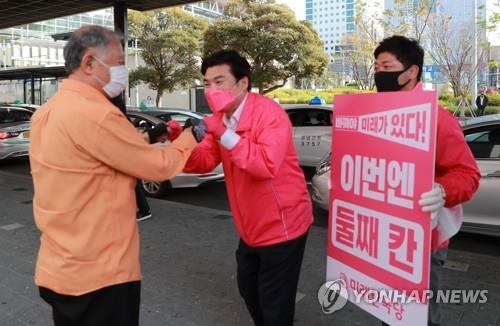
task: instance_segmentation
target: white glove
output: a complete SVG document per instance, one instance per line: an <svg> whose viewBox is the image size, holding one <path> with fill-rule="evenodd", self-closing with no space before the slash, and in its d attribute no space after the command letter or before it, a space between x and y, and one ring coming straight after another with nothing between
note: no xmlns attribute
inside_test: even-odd
<svg viewBox="0 0 500 326"><path fill-rule="evenodd" d="M444 207L446 195L443 187L438 183L434 183L433 189L428 192L422 194L418 204L421 206L423 212L431 212L431 224L433 229L437 224L437 216L440 209Z"/></svg>

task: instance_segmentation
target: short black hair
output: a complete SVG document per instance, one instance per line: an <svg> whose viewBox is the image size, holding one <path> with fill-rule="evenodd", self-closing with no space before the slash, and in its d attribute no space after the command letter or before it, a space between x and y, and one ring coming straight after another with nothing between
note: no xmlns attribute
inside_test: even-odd
<svg viewBox="0 0 500 326"><path fill-rule="evenodd" d="M231 74L234 76L237 81L241 80L244 76L248 78L248 85L247 90L251 92L251 80L250 76L251 68L249 62L236 51L234 50L222 50L212 54L209 56L204 58L201 67L201 72L204 76L207 70L207 69L211 67L225 64L229 65Z"/></svg>
<svg viewBox="0 0 500 326"><path fill-rule="evenodd" d="M397 35L395 35L390 37L386 38L380 42L377 48L375 49L374 54L375 60L382 52L388 52L394 55L403 65L407 69L413 65L417 65L419 69L417 80L421 80L421 77L424 59L424 50L420 45L417 40Z"/></svg>

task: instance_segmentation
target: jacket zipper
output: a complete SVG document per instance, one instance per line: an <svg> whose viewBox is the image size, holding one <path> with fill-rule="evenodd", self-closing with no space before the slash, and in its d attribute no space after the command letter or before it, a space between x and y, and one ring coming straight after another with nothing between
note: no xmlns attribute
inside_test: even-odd
<svg viewBox="0 0 500 326"><path fill-rule="evenodd" d="M285 222L283 210L279 199L276 192L273 184L272 181L270 181L271 187L277 204L280 212L280 215L284 230L287 240L289 239L289 235L287 229L286 223Z"/></svg>

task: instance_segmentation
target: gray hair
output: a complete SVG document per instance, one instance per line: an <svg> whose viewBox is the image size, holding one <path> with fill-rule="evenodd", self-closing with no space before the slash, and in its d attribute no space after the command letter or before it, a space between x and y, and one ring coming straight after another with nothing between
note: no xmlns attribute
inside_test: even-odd
<svg viewBox="0 0 500 326"><path fill-rule="evenodd" d="M101 26L93 25L86 25L73 32L64 49L65 68L68 74L70 74L80 67L81 61L86 50L90 48L98 48L104 52L109 44L115 42L119 42L123 39L122 35L118 33Z"/></svg>

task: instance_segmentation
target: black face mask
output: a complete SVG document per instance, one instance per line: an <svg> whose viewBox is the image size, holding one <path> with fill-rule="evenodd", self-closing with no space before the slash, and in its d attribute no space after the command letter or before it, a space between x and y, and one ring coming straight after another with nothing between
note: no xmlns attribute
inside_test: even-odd
<svg viewBox="0 0 500 326"><path fill-rule="evenodd" d="M401 71L388 72L384 71L382 72L376 72L374 76L375 82L376 87L378 92L400 91L404 87L411 81L411 79L402 85L398 84L398 77L408 69L405 69Z"/></svg>

